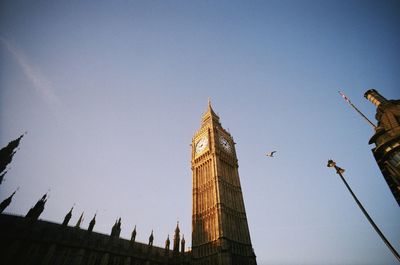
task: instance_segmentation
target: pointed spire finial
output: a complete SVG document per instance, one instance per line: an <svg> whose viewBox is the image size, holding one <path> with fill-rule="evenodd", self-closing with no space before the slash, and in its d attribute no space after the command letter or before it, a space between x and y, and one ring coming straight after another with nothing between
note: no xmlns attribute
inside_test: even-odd
<svg viewBox="0 0 400 265"><path fill-rule="evenodd" d="M203 124L207 121L211 119L215 121L219 122L219 118L217 114L214 111L212 107L211 100L210 96L208 99L208 103L207 108L205 112L202 116L202 124Z"/></svg>
<svg viewBox="0 0 400 265"><path fill-rule="evenodd" d="M181 242L181 252L184 253L185 251L185 239L183 234Z"/></svg>
<svg viewBox="0 0 400 265"><path fill-rule="evenodd" d="M72 216L72 213L75 203L71 208L69 212L68 212L64 218L62 225L63 226L67 226Z"/></svg>
<svg viewBox="0 0 400 265"><path fill-rule="evenodd" d="M84 217L84 213L83 211L77 222L75 227L78 228L80 228L81 223L83 222Z"/></svg>
<svg viewBox="0 0 400 265"><path fill-rule="evenodd" d="M43 197L44 199L45 197L46 201L50 198L50 190L51 192L50 186L47 191Z"/></svg>
<svg viewBox="0 0 400 265"><path fill-rule="evenodd" d="M131 237L131 241L132 243L135 242L136 234L136 226L135 224L134 230L132 232Z"/></svg>
<svg viewBox="0 0 400 265"><path fill-rule="evenodd" d="M153 245L154 236L153 235L153 231L152 229L151 234L149 238L149 241L148 245L151 246Z"/></svg>
<svg viewBox="0 0 400 265"><path fill-rule="evenodd" d="M40 215L43 211L45 207L45 204L47 200L46 195L47 197L47 193L43 195L43 196L28 212L25 217L26 218L29 220L34 221L38 220L38 219Z"/></svg>
<svg viewBox="0 0 400 265"><path fill-rule="evenodd" d="M11 196L14 196L16 192L20 189L19 185L16 190L13 192Z"/></svg>
<svg viewBox="0 0 400 265"><path fill-rule="evenodd" d="M18 190L20 188L18 187L10 196L0 203L0 213L2 213L8 206L11 202L13 197Z"/></svg>
<svg viewBox="0 0 400 265"><path fill-rule="evenodd" d="M94 226L96 222L95 217L96 219L97 211L94 216L90 222L89 225L88 230L89 232L93 231Z"/></svg>

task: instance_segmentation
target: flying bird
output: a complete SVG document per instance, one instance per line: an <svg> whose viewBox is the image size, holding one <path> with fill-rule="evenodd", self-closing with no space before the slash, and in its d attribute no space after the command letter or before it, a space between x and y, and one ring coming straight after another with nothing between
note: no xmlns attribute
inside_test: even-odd
<svg viewBox="0 0 400 265"><path fill-rule="evenodd" d="M268 153L265 155L269 157L274 157L274 153L278 152L277 151L273 151Z"/></svg>

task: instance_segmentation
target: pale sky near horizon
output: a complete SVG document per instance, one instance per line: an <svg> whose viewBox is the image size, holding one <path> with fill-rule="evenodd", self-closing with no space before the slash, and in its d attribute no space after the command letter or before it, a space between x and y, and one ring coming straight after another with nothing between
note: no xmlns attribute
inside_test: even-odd
<svg viewBox="0 0 400 265"><path fill-rule="evenodd" d="M109 234L116 218L122 217L122 237L128 238L135 224L138 230L137 241L147 242L150 231L154 229L155 245L162 246L168 234L172 235L178 219L189 248L191 244L191 138L200 125L201 117L211 96L213 108L219 115L223 127L229 129L236 142L240 176L251 237L258 264L397 264L395 259L364 217L334 171L325 165L330 157L346 170L345 177L366 208L396 249L400 251L400 209L389 190L374 160L368 142L374 131L338 95L340 89L374 122L375 107L363 97L365 91L373 87L388 99L400 99L400 3L396 1L316 1L1 1L0 6L0 147L27 131L4 182L0 187L0 200L6 198L19 186L19 190L6 212L24 215L49 188L50 196L41 218L59 223L75 203L71 224L75 224L81 213L85 212L84 229L97 210L95 231ZM276 158L267 158L264 153L277 149Z"/></svg>

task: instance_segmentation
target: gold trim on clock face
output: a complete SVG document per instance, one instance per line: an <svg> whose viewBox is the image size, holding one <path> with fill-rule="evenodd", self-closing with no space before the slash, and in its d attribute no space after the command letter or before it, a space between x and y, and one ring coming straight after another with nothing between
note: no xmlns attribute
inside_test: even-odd
<svg viewBox="0 0 400 265"><path fill-rule="evenodd" d="M198 140L195 147L196 154L201 153L208 145L208 138L205 136L204 136Z"/></svg>
<svg viewBox="0 0 400 265"><path fill-rule="evenodd" d="M228 152L231 152L231 146L228 140L226 139L222 136L219 139L219 141L223 149Z"/></svg>

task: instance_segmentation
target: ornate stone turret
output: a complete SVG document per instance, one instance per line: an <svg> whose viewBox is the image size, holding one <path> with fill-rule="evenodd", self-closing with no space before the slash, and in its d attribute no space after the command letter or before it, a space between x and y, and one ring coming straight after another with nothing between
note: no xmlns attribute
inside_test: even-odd
<svg viewBox="0 0 400 265"><path fill-rule="evenodd" d="M121 229L121 217L120 217L117 224L116 233L116 237L119 238L120 237Z"/></svg>
<svg viewBox="0 0 400 265"><path fill-rule="evenodd" d="M114 238L119 238L121 230L121 218L119 218L115 223L113 227L112 226L111 237Z"/></svg>
<svg viewBox="0 0 400 265"><path fill-rule="evenodd" d="M1 149L0 150L0 186L2 182L7 171L6 169L8 165L12 160L17 148L18 148L20 141L22 138L26 133L24 133L18 138L9 142L8 145Z"/></svg>
<svg viewBox="0 0 400 265"><path fill-rule="evenodd" d="M135 242L136 234L137 234L136 229L136 224L133 231L132 230L131 239L131 243L134 243Z"/></svg>
<svg viewBox="0 0 400 265"><path fill-rule="evenodd" d="M63 226L67 226L72 216L72 211L74 207L72 207L69 212L68 212L64 218L62 225Z"/></svg>
<svg viewBox="0 0 400 265"><path fill-rule="evenodd" d="M92 232L96 222L95 219L97 214L96 213L91 221L90 221L88 229L89 232Z"/></svg>
<svg viewBox="0 0 400 265"><path fill-rule="evenodd" d="M165 243L165 247L166 251L169 251L170 247L170 242L169 235L168 235L166 240Z"/></svg>
<svg viewBox="0 0 400 265"><path fill-rule="evenodd" d="M174 239L173 251L175 252L179 252L180 236L179 222L177 222L177 225L175 230Z"/></svg>
<svg viewBox="0 0 400 265"><path fill-rule="evenodd" d="M18 187L17 190L16 190L7 198L2 202L0 204L0 213L1 213L8 207L12 200L12 198L14 195L18 190Z"/></svg>
<svg viewBox="0 0 400 265"><path fill-rule="evenodd" d="M35 205L35 206L30 209L25 217L26 218L32 220L37 220L42 212L43 212L45 205L45 204L47 200L47 194L45 194Z"/></svg>
<svg viewBox="0 0 400 265"><path fill-rule="evenodd" d="M75 228L80 228L81 223L82 224L84 217L83 218L84 214L84 213L83 211L75 226Z"/></svg>
<svg viewBox="0 0 400 265"><path fill-rule="evenodd" d="M181 245L181 252L184 253L185 251L185 242L184 235L182 236Z"/></svg>
<svg viewBox="0 0 400 265"><path fill-rule="evenodd" d="M110 236L113 237L114 237L116 233L117 221L118 220L116 220L111 230L111 232Z"/></svg>
<svg viewBox="0 0 400 265"><path fill-rule="evenodd" d="M149 237L149 241L148 245L151 246L153 246L154 236L153 235L153 231L152 229L151 234Z"/></svg>
<svg viewBox="0 0 400 265"><path fill-rule="evenodd" d="M375 130L375 133L370 140L369 144L375 143L376 147L372 149L373 154L382 173L394 197L399 205L400 207L400 100L388 100L381 95L376 90L372 89L366 92L364 96L378 108L375 116L378 123L378 125Z"/></svg>

